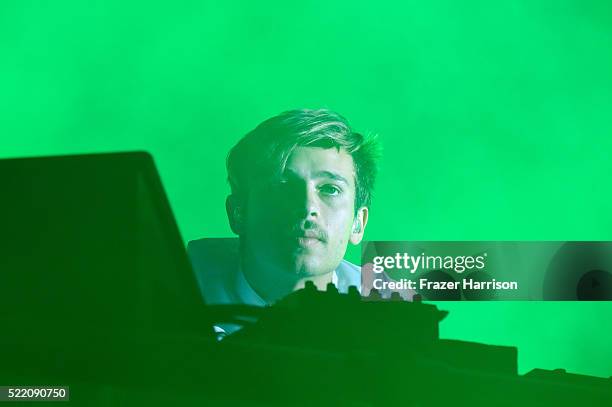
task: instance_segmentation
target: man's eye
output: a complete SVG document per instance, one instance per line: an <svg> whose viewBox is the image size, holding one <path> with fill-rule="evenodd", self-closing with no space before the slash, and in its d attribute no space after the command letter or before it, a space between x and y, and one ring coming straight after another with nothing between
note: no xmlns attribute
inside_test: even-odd
<svg viewBox="0 0 612 407"><path fill-rule="evenodd" d="M341 191L339 188L333 185L329 184L325 185L324 185L319 188L320 192L326 195L330 196L334 196L338 195Z"/></svg>

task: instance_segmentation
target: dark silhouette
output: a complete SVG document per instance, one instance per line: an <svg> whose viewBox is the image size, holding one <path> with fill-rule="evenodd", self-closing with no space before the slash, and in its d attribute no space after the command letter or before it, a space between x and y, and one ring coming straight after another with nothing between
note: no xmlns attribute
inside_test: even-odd
<svg viewBox="0 0 612 407"><path fill-rule="evenodd" d="M322 293L311 283L267 308L244 306L204 306L180 236L151 157L143 152L8 160L0 160L1 213L0 300L0 385L70 386L71 405L101 406L112 405L382 405L557 406L561 405L612 406L611 380L540 369L517 375L517 348L439 339L438 323L448 314L414 296L413 302L385 300L373 289L366 301L354 288L342 295L334 288ZM219 320L244 325L242 330L218 342L211 326Z"/></svg>

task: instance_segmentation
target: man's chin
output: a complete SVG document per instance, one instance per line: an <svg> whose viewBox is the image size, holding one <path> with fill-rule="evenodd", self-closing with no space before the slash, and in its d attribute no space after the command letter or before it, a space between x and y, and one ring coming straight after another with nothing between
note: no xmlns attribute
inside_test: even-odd
<svg viewBox="0 0 612 407"><path fill-rule="evenodd" d="M295 256L289 269L293 273L298 275L301 277L312 277L327 274L333 271L335 268L326 267L319 262L318 259L313 259L308 256Z"/></svg>

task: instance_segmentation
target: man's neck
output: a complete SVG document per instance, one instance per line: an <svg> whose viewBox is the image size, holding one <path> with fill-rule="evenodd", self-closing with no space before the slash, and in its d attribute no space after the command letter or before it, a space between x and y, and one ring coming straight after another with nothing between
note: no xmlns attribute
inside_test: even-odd
<svg viewBox="0 0 612 407"><path fill-rule="evenodd" d="M313 276L308 276L292 275L284 270L280 270L270 267L260 267L253 261L246 260L245 256L241 256L241 266L243 274L248 283L255 292L268 304L273 303L284 297L294 291L304 288L306 281L312 281L319 290L325 290L328 283L332 282L333 278L333 271L325 274Z"/></svg>

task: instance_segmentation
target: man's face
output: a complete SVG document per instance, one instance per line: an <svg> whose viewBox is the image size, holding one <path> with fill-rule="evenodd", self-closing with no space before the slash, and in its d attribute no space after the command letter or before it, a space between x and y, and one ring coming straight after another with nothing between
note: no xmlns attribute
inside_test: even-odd
<svg viewBox="0 0 612 407"><path fill-rule="evenodd" d="M296 274L302 277L319 275L331 272L338 266L344 256L348 242L352 235L354 219L355 185L355 176L353 158L341 148L297 147L289 158L285 169L279 178L251 189L246 204L246 216L242 235L244 247L257 262L259 267L266 267Z"/></svg>

